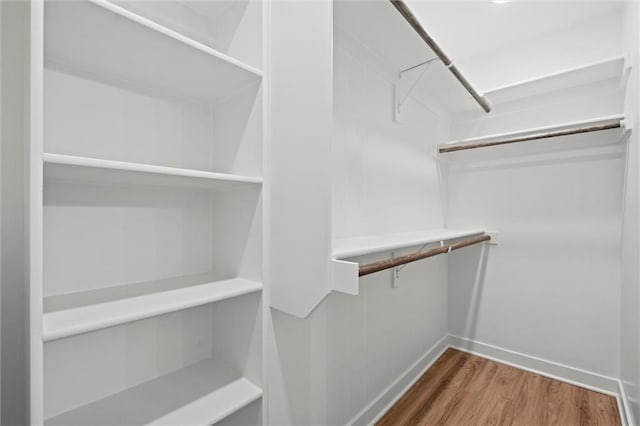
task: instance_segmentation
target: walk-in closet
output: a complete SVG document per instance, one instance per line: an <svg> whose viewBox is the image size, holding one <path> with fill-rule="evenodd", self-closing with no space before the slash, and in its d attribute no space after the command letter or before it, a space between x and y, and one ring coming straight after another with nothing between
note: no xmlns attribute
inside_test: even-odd
<svg viewBox="0 0 640 426"><path fill-rule="evenodd" d="M461 0L0 0L0 424L5 425L453 425L640 425L640 18L639 0L604 1Z"/></svg>

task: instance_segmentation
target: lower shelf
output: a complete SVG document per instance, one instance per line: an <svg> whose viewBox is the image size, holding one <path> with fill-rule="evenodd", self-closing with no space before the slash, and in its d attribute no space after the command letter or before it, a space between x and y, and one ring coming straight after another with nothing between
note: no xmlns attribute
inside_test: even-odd
<svg viewBox="0 0 640 426"><path fill-rule="evenodd" d="M210 359L190 366L51 418L45 420L45 425L144 425L148 424L161 425L211 425L262 397L262 390L247 379L238 375L232 368L215 360Z"/></svg>

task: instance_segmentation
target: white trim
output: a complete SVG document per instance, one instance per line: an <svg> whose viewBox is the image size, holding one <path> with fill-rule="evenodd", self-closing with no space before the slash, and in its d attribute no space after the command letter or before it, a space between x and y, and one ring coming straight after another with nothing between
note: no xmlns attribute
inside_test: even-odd
<svg viewBox="0 0 640 426"><path fill-rule="evenodd" d="M479 356L524 370L591 390L613 396L617 396L619 391L617 379L536 357L461 337L449 335L449 347Z"/></svg>
<svg viewBox="0 0 640 426"><path fill-rule="evenodd" d="M633 413L629 404L625 389L622 380L618 380L618 397L617 395L618 408L621 418L622 424L628 426L635 426L634 418Z"/></svg>
<svg viewBox="0 0 640 426"><path fill-rule="evenodd" d="M448 342L449 336L445 335L429 349L413 364L361 411L347 423L348 425L361 424L373 424L397 402L417 381L449 347Z"/></svg>
<svg viewBox="0 0 640 426"><path fill-rule="evenodd" d="M43 167L42 159L43 145L44 61L44 0L30 1L30 69L29 130L28 225L28 295L29 311L28 338L29 346L29 379L28 423L37 425L43 424L44 416L44 359L42 337L43 285Z"/></svg>
<svg viewBox="0 0 640 426"><path fill-rule="evenodd" d="M262 2L262 66L263 70L262 93L262 174L264 183L262 197L262 231L261 262L262 278L264 291L262 293L262 343L261 386L263 393L261 402L262 424L269 425L270 413L269 370L270 360L269 352L272 344L270 332L272 324L270 294L271 285L270 254L271 238L270 229L271 217L270 213L271 207L270 163L271 143L271 6L271 1L267 0Z"/></svg>

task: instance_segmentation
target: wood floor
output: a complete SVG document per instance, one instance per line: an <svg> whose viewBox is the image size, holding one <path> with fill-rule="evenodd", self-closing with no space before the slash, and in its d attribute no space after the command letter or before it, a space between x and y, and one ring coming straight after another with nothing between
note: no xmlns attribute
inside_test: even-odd
<svg viewBox="0 0 640 426"><path fill-rule="evenodd" d="M560 426L583 425L600 425L613 426L620 425L620 419L615 398L488 360L449 348L402 398L381 418L377 425L511 425L534 426L556 425Z"/></svg>

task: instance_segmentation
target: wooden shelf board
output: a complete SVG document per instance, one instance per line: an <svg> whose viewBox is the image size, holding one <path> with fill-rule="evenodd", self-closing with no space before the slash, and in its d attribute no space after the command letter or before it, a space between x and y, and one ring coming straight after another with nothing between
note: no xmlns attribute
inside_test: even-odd
<svg viewBox="0 0 640 426"><path fill-rule="evenodd" d="M104 183L102 182L125 184L184 186L194 186L215 189L226 189L249 184L258 185L262 183L262 178L197 170L100 159L49 153L44 153L43 158L45 165L44 175L45 179L78 180L83 182Z"/></svg>
<svg viewBox="0 0 640 426"><path fill-rule="evenodd" d="M199 285L192 282L204 277L193 276L180 279L164 280L158 281L159 287L175 287L182 282L183 287L161 291L149 292L153 287L153 282L140 284L147 293L131 297L119 297L127 294L127 286L121 286L111 289L104 289L68 295L65 302L65 296L54 296L50 303L45 297L45 306L66 307L65 309L52 310L43 314L43 338L45 342L118 325L239 296L262 290L262 283L239 278L234 278L211 282L201 281Z"/></svg>
<svg viewBox="0 0 640 426"><path fill-rule="evenodd" d="M373 253L415 246L424 244L450 240L484 233L484 229L469 229L465 230L447 229L434 229L432 230L426 230L410 232L392 234L347 238L334 240L333 245L333 258L338 259L349 258Z"/></svg>
<svg viewBox="0 0 640 426"><path fill-rule="evenodd" d="M217 360L209 359L198 363L80 407L45 420L45 425L142 425L146 424L161 425L194 425L203 426L212 424L241 409L262 396L262 389L240 375L233 369Z"/></svg>
<svg viewBox="0 0 640 426"><path fill-rule="evenodd" d="M237 60L109 2L101 0L71 2L46 2L45 7L45 61L47 66L65 72L104 81L116 85L208 102L216 102L231 94L235 90L261 78L262 72Z"/></svg>

